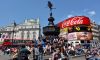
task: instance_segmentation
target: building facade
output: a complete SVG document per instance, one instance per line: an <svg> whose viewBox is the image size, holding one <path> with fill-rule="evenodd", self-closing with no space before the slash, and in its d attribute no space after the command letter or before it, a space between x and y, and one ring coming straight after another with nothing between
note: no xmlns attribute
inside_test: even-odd
<svg viewBox="0 0 100 60"><path fill-rule="evenodd" d="M26 19L23 23L19 24L12 23L12 24L5 27L0 28L0 33L1 37L0 35L2 41L3 40L7 39L20 40L38 40L38 38L40 35L40 25L39 18L37 19Z"/></svg>
<svg viewBox="0 0 100 60"><path fill-rule="evenodd" d="M92 39L93 46L97 47L98 45L99 47L100 39L100 35L99 31L100 33L99 29L99 25L94 22L92 22L91 26L92 24L92 28L93 40Z"/></svg>
<svg viewBox="0 0 100 60"><path fill-rule="evenodd" d="M99 26L99 43L100 41L100 24Z"/></svg>

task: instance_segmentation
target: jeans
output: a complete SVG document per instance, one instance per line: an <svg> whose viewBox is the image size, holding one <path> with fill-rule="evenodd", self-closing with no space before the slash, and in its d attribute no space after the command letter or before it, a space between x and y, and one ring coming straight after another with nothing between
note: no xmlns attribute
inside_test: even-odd
<svg viewBox="0 0 100 60"><path fill-rule="evenodd" d="M45 60L43 58L43 54L40 54L39 56L39 60Z"/></svg>

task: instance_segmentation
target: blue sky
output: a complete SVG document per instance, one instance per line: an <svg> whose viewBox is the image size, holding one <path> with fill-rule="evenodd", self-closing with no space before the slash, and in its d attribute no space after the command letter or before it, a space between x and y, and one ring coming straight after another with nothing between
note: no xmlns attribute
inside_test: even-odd
<svg viewBox="0 0 100 60"><path fill-rule="evenodd" d="M49 10L47 6L47 4L48 0L5 0L0 0L0 26L4 26L9 24L13 22L15 20L18 24L23 22L26 19L34 18L35 19L39 17L40 19L41 25L42 27L47 25L48 24L48 20L47 20L49 16ZM79 15L83 15L88 16L92 21L93 19L96 23L100 24L100 20L99 22L100 16L100 10L99 6L100 0L49 0L50 1L53 3L55 9L53 11L53 15L55 19L55 23L57 23L64 20L65 19L67 19L69 17Z"/></svg>

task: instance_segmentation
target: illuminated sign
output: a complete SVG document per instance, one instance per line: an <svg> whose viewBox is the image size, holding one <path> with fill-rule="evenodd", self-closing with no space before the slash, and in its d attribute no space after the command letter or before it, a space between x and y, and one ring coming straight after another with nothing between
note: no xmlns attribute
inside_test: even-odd
<svg viewBox="0 0 100 60"><path fill-rule="evenodd" d="M75 32L85 32L83 31L88 32L92 32L91 27L87 26L83 26L79 25L80 26L76 26L70 27L68 29L68 33Z"/></svg>
<svg viewBox="0 0 100 60"><path fill-rule="evenodd" d="M67 40L77 40L77 36L75 32L73 33L69 33L67 36Z"/></svg>
<svg viewBox="0 0 100 60"><path fill-rule="evenodd" d="M76 27L74 28L78 31L80 31L80 27Z"/></svg>
<svg viewBox="0 0 100 60"><path fill-rule="evenodd" d="M92 40L93 38L93 36L91 32L76 32L77 36L77 40Z"/></svg>
<svg viewBox="0 0 100 60"><path fill-rule="evenodd" d="M79 25L90 25L90 19L88 17L84 16L74 16L76 17L72 17L65 20L59 23L58 24L59 27L61 28L65 28L70 26Z"/></svg>
<svg viewBox="0 0 100 60"><path fill-rule="evenodd" d="M60 32L68 32L68 28L63 28L65 29L60 29Z"/></svg>
<svg viewBox="0 0 100 60"><path fill-rule="evenodd" d="M75 32L71 33L68 33L67 38L67 40L92 40L93 38L93 36L91 32Z"/></svg>

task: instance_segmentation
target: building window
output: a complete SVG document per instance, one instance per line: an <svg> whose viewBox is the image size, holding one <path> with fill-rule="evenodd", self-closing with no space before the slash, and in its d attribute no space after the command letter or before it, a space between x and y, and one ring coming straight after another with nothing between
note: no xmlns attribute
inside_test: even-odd
<svg viewBox="0 0 100 60"><path fill-rule="evenodd" d="M28 40L30 36L30 32L28 30L27 34L27 38Z"/></svg>
<svg viewBox="0 0 100 60"><path fill-rule="evenodd" d="M36 37L36 32L33 32L33 38L35 41Z"/></svg>
<svg viewBox="0 0 100 60"><path fill-rule="evenodd" d="M24 31L22 31L21 36L22 40L24 36Z"/></svg>

